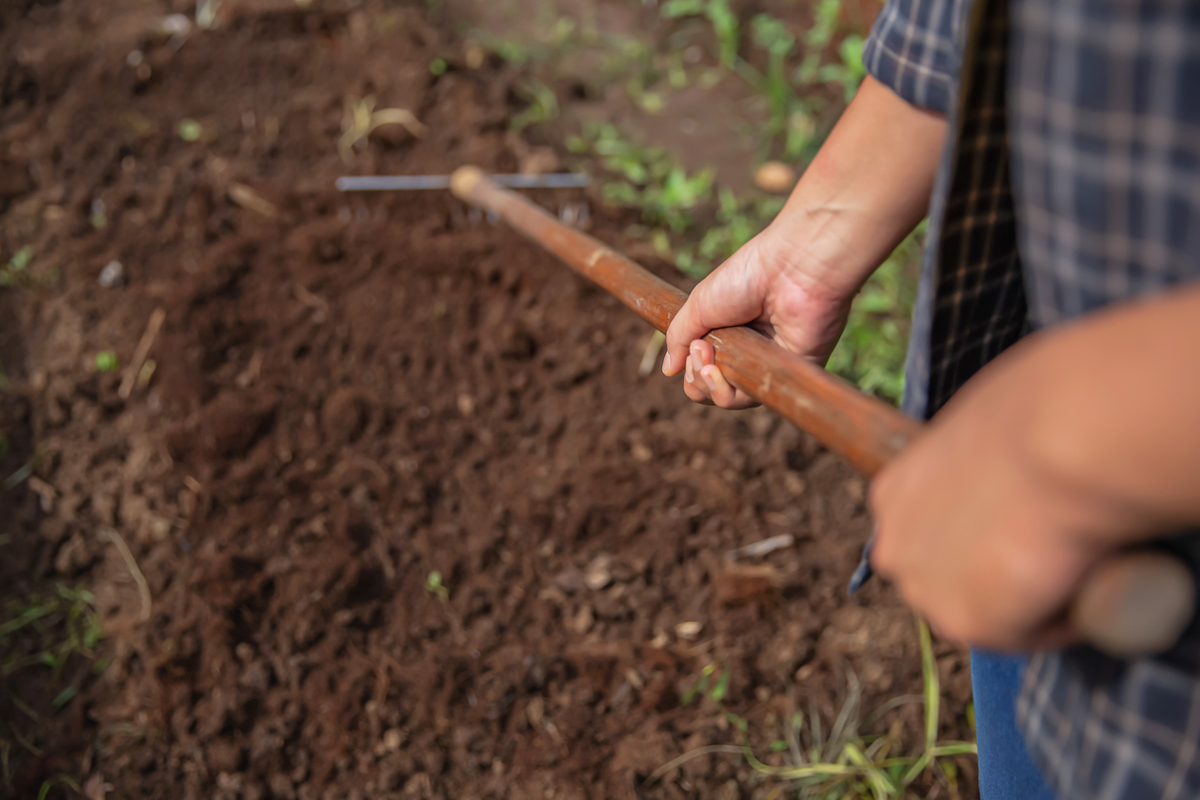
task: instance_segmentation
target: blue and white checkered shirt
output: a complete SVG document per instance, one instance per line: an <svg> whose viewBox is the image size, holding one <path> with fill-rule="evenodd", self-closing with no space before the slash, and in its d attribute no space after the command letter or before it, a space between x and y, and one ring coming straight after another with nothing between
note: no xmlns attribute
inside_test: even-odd
<svg viewBox="0 0 1200 800"><path fill-rule="evenodd" d="M905 411L929 418L978 370L1027 332L1200 277L1200 2L1161 0L889 0L876 21L863 55L869 73L914 105L947 113L951 132L931 203L928 234L908 362ZM1162 657L1118 662L1088 648L1036 655L1030 662L1017 712L1030 750L1055 794L1063 800L1132 800L1200 797L1200 633L1195 624L1176 649ZM1200 571L1199 539L1195 535L1175 538L1166 545Z"/></svg>

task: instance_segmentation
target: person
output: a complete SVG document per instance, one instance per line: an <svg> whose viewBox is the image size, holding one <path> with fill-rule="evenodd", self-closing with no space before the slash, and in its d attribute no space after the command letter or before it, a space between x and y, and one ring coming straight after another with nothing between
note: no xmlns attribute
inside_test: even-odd
<svg viewBox="0 0 1200 800"><path fill-rule="evenodd" d="M668 329L664 373L685 373L684 390L692 400L736 410L751 400L724 378L703 335L714 328L751 324L793 352L823 365L839 338L855 293L886 256L927 215L928 227L906 373L903 409L931 422L924 434L874 480L869 496L878 527L870 562L942 635L971 644L981 793L984 800L1200 797L1200 633L1194 623L1174 650L1160 656L1117 661L1074 641L1060 613L1091 568L1124 547L1153 543L1170 548L1196 572L1200 513L1200 139L1200 4L1169 0L887 0L863 50L868 76L772 225L699 283Z"/></svg>

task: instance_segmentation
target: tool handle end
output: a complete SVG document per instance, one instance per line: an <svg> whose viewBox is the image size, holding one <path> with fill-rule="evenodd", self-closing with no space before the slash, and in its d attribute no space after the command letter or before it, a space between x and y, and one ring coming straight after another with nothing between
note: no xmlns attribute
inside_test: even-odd
<svg viewBox="0 0 1200 800"><path fill-rule="evenodd" d="M487 179L486 173L474 166L467 165L459 168L451 175L450 187L453 194L464 201L468 201L475 187Z"/></svg>
<svg viewBox="0 0 1200 800"><path fill-rule="evenodd" d="M1190 571L1179 559L1160 552L1142 552L1120 556L1102 564L1089 575L1071 606L1070 622L1088 643L1115 657L1129 658L1163 653L1176 644L1190 623L1196 610L1196 587Z"/></svg>

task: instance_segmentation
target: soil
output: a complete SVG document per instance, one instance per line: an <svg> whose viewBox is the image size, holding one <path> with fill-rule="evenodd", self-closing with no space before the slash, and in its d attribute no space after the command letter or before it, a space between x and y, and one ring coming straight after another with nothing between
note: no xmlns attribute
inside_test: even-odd
<svg viewBox="0 0 1200 800"><path fill-rule="evenodd" d="M214 30L163 33L165 16L194 10L185 0L21 0L0 8L0 262L28 244L34 255L17 289L0 290L0 426L8 445L0 478L33 461L33 476L0 496L0 597L6 613L56 585L90 589L107 634L91 659L2 671L0 701L5 796L72 795L64 775L91 797L203 798L776 797L782 788L730 755L700 757L652 782L655 769L697 746L738 742L738 731L712 699L681 703L707 667L730 676L724 708L746 720L749 739L765 754L797 710L817 709L828 731L847 696L850 671L863 686L863 713L921 687L914 621L886 587L876 583L851 600L844 590L870 526L861 478L808 437L762 410L735 414L688 405L677 383L638 371L650 331L622 307L510 232L482 221L443 193L341 196L331 186L340 173L442 173L468 162L499 171L517 170L532 150L507 130L515 73L493 61L470 71L453 32L417 2L224 0ZM429 129L420 139L396 125L379 129L346 167L337 151L348 96L412 111ZM943 736L964 737L969 688L964 653L940 646ZM150 352L155 371L123 400L119 386L152 313L161 307L166 321ZM870 730L897 726L911 751L922 738L919 703L890 712ZM594 234L627 251L626 217L593 204ZM763 558L730 562L726 551L787 532L796 542ZM36 636L0 638L0 663L36 650ZM98 373L95 354L114 349L123 370ZM123 279L106 289L97 281L109 262L119 261ZM550 207L586 198L567 192L534 195ZM969 797L973 764L959 760L960 785ZM440 77L427 67L438 56L451 65ZM80 690L54 710L64 684ZM149 606L133 574L145 575Z"/></svg>

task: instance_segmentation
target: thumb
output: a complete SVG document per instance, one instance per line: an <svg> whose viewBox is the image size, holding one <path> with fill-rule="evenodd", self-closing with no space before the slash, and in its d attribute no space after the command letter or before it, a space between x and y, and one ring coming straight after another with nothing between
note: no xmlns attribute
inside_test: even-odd
<svg viewBox="0 0 1200 800"><path fill-rule="evenodd" d="M702 324L699 309L705 289L705 282L701 282L695 289L673 319L666 333L666 354L663 361L662 372L669 377L679 374L685 367L691 342L704 336L710 329Z"/></svg>
<svg viewBox="0 0 1200 800"><path fill-rule="evenodd" d="M668 376L678 375L685 367L691 342L702 338L713 329L747 324L759 318L762 314L764 296L763 277L750 269L745 246L740 251L698 284L671 323L666 333L666 354L663 365L663 373Z"/></svg>

